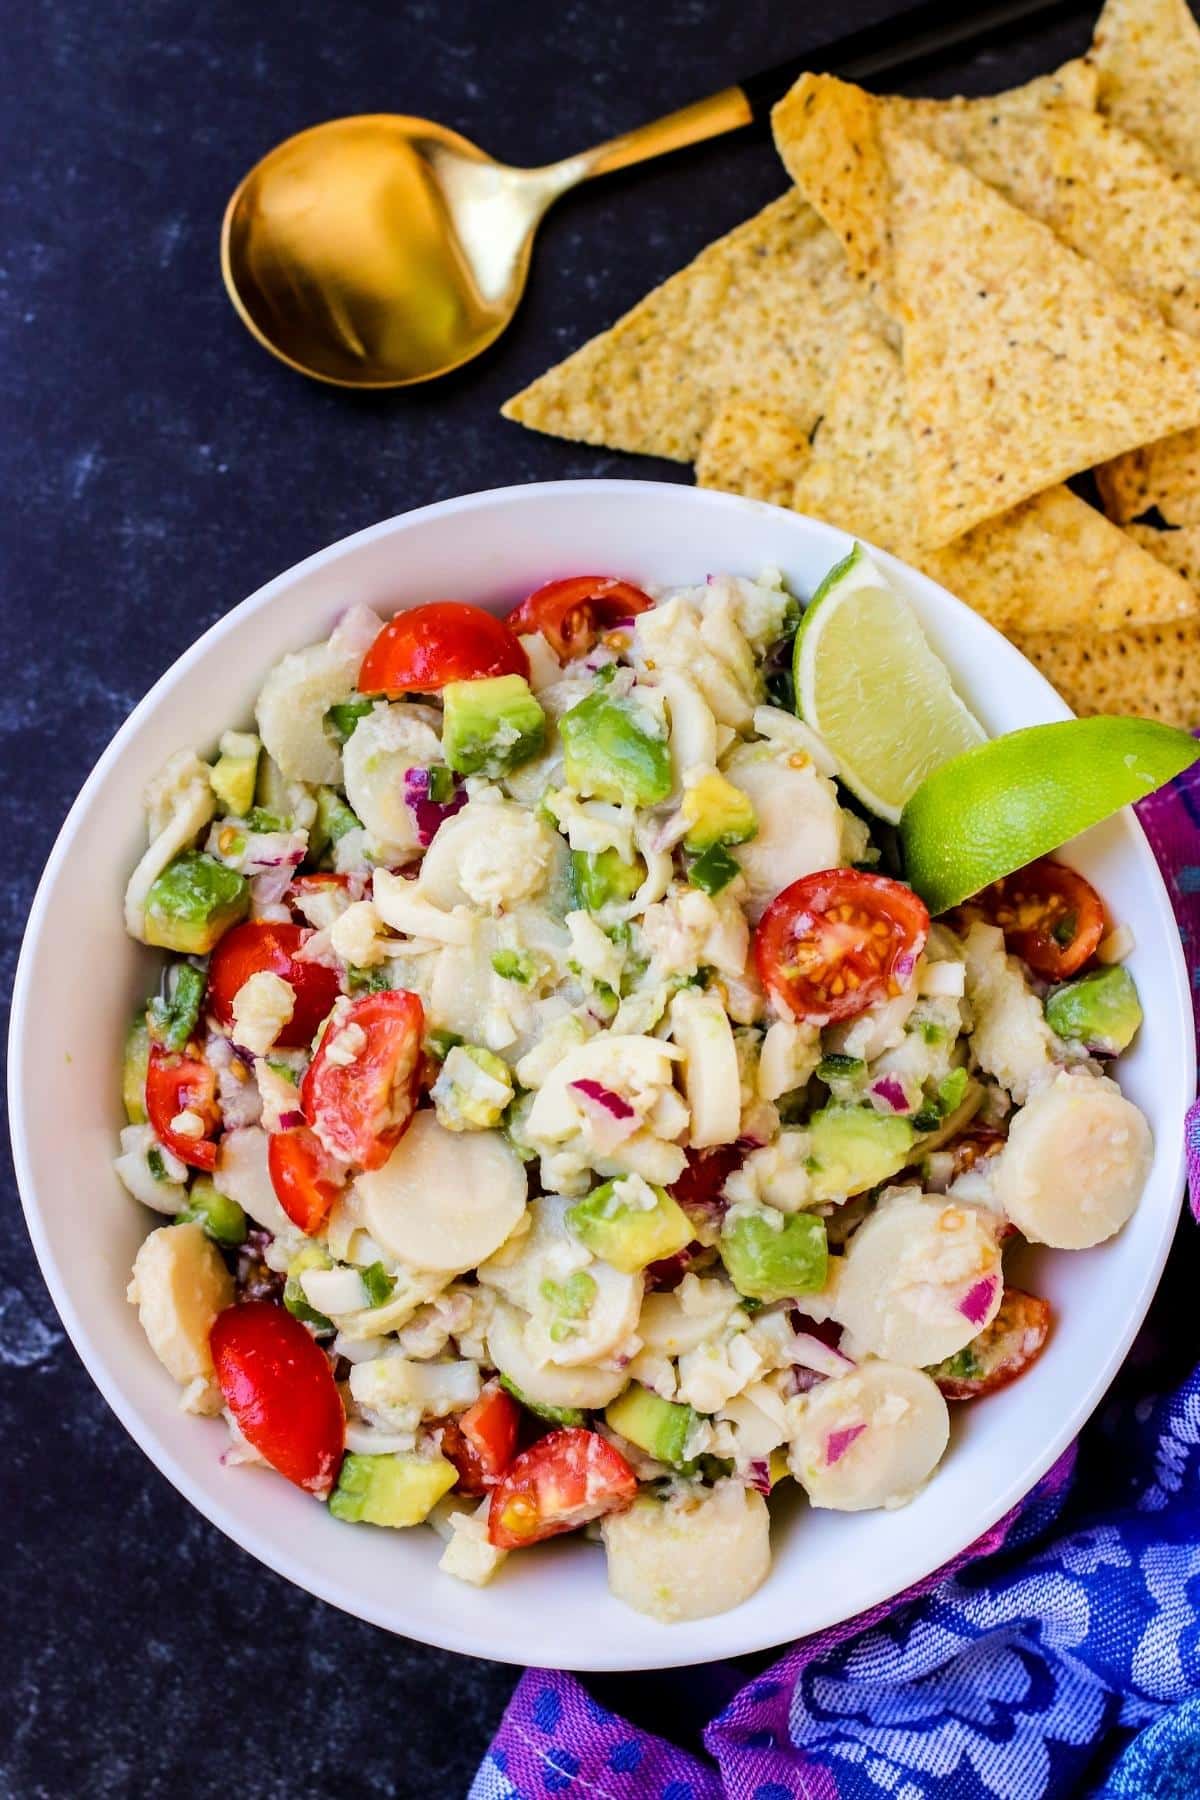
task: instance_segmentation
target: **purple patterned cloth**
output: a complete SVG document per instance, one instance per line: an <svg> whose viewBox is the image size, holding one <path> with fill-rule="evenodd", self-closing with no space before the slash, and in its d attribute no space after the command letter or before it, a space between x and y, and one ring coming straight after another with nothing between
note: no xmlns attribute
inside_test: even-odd
<svg viewBox="0 0 1200 1800"><path fill-rule="evenodd" d="M1200 1241L1184 1223L1155 1308L1107 1402L1082 1436L1022 1503L954 1561L891 1602L799 1643L762 1673L747 1662L675 1673L684 1706L692 1703L697 1752L682 1749L604 1706L580 1680L560 1672L531 1670L522 1677L469 1800L536 1800L565 1793L587 1800L972 1800L1195 1800L1200 1793L1200 1372L1190 1317L1200 1273ZM1194 990L1200 989L1200 770L1199 766L1137 808L1170 889ZM1191 1213L1200 1221L1200 1107L1195 1102L1185 1124ZM639 1677L624 1678L624 1706L638 1711ZM612 1680L592 1683L611 1699Z"/></svg>

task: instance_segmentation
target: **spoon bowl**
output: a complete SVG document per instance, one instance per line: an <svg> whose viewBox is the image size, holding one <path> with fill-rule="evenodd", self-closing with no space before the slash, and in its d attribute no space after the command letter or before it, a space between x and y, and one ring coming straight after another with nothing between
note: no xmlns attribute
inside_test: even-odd
<svg viewBox="0 0 1200 1800"><path fill-rule="evenodd" d="M256 338L284 362L310 376L338 385L373 388L407 385L445 373L485 350L504 329L519 302L527 279L534 228L565 181L550 171L507 169L452 130L410 116L382 114L339 119L304 131L280 144L247 175L227 204L221 243L222 273L233 305Z"/></svg>

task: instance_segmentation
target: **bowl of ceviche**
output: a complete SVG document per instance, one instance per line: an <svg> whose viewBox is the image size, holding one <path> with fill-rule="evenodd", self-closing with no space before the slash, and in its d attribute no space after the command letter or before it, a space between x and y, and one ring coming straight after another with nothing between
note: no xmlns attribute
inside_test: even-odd
<svg viewBox="0 0 1200 1800"><path fill-rule="evenodd" d="M1175 922L1149 846L1128 811L938 919L901 879L894 831L847 784L827 743L794 709L789 650L805 605L852 546L835 528L718 492L588 480L483 492L390 520L324 550L246 599L186 652L137 707L98 763L66 821L37 892L18 971L10 1071L17 1172L38 1259L74 1344L117 1415L165 1476L244 1549L324 1600L415 1639L498 1660L594 1670L677 1665L769 1647L852 1616L926 1576L998 1521L1063 1452L1112 1379L1150 1302L1178 1216L1182 1118L1195 1085L1188 990ZM1067 715L1045 680L980 618L891 556L861 551L946 667L969 734L992 736Z"/></svg>

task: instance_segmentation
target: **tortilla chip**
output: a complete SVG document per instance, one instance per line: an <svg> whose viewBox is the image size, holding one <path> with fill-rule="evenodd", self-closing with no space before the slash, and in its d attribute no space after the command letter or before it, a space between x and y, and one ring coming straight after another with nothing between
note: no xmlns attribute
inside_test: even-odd
<svg viewBox="0 0 1200 1800"><path fill-rule="evenodd" d="M743 401L726 402L708 427L696 456L696 478L698 486L721 490L783 506L789 506L797 475L809 454L809 436L789 414L750 405Z"/></svg>
<svg viewBox="0 0 1200 1800"><path fill-rule="evenodd" d="M1046 226L1018 211L965 168L949 162L921 140L884 124L883 140L893 180L893 260L896 309L901 321L910 424L916 445L923 539L929 546L939 546L1067 476L1172 431L1200 425L1200 343L1168 329L1148 306L1121 291L1106 272L1063 245Z"/></svg>
<svg viewBox="0 0 1200 1800"><path fill-rule="evenodd" d="M1089 58L1099 75L1098 100L1099 109L1124 130L1141 139L1169 166L1200 184L1200 29L1185 0L1107 0L1098 22Z"/></svg>
<svg viewBox="0 0 1200 1800"><path fill-rule="evenodd" d="M839 242L794 189L705 250L689 266L652 292L608 331L595 338L505 404L503 415L539 431L626 451L691 461L722 399L730 394L784 409L802 426L815 422L822 392L839 354L846 329L869 318L869 302L850 273Z"/></svg>
<svg viewBox="0 0 1200 1800"><path fill-rule="evenodd" d="M1081 58L1019 88L981 99L881 99L828 75L804 74L772 112L772 125L778 153L799 189L842 240L852 269L864 279L888 285L890 181L878 129L882 120L920 132L948 159L963 161L1017 203L1042 215L1042 208L1029 206L1031 192L1054 185L1048 147L1029 135L1029 118L1048 107L1066 104L1083 109L1095 106L1097 74Z"/></svg>
<svg viewBox="0 0 1200 1800"><path fill-rule="evenodd" d="M1127 529L1128 535L1138 544L1186 580L1200 597L1200 523L1167 530L1148 525L1131 524Z"/></svg>
<svg viewBox="0 0 1200 1800"><path fill-rule="evenodd" d="M826 398L825 413L810 450L779 416L732 404L713 423L704 444L737 446L723 461L705 454L697 464L698 483L787 504L914 562L1002 630L1110 630L1131 621L1172 620L1200 611L1200 598L1184 581L1154 561L1097 512L1063 487L1053 488L941 550L923 551L914 541L916 485L913 449L905 415L903 375L898 354L875 333L854 334Z"/></svg>
<svg viewBox="0 0 1200 1800"><path fill-rule="evenodd" d="M1129 523L1155 507L1168 524L1182 526L1200 525L1200 431L1192 430L1146 445L1096 470L1097 481L1108 516L1120 523Z"/></svg>
<svg viewBox="0 0 1200 1800"><path fill-rule="evenodd" d="M889 280L890 179L879 134L882 102L860 88L827 75L805 73L772 112L772 129L779 154L798 189L842 241L849 265L858 277L885 287Z"/></svg>
<svg viewBox="0 0 1200 1800"><path fill-rule="evenodd" d="M1150 717L1189 730L1200 726L1200 620L1188 621L1096 635L1051 633L1036 634L1013 640L1078 714L1121 713Z"/></svg>
<svg viewBox="0 0 1200 1800"><path fill-rule="evenodd" d="M941 549L923 549L915 538L917 475L900 359L888 344L872 334L855 334L832 385L809 458L795 481L792 504L802 511L829 519L911 561L1002 630L1109 630L1125 624L1178 619L1200 610L1200 600L1184 581L1168 574L1095 510L1062 486L1051 488Z"/></svg>
<svg viewBox="0 0 1200 1800"><path fill-rule="evenodd" d="M1049 222L1054 200L1055 173L1050 146L1040 126L1045 113L1064 106L1085 113L1094 110L1097 85L1096 72L1080 59L1028 84L987 99L954 99L946 101L894 97L883 102L890 124L919 134L948 160L962 162L1012 202Z"/></svg>

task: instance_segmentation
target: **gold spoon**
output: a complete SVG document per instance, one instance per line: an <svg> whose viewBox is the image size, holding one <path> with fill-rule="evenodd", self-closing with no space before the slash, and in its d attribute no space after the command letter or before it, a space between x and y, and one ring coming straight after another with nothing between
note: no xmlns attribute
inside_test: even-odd
<svg viewBox="0 0 1200 1800"><path fill-rule="evenodd" d="M338 119L306 130L280 144L249 172L228 201L221 236L221 270L230 299L249 330L272 353L300 373L347 388L407 386L446 373L486 350L510 323L525 288L536 227L553 201L581 182L761 121L802 70L835 66L855 78L928 64L953 46L991 34L1030 14L1074 10L1076 0L1009 0L962 16L961 0L925 0L898 18L752 78L566 160L529 170L500 164L459 134L430 121L405 115L375 114Z"/></svg>

